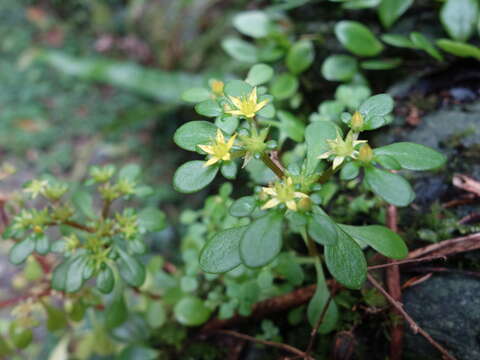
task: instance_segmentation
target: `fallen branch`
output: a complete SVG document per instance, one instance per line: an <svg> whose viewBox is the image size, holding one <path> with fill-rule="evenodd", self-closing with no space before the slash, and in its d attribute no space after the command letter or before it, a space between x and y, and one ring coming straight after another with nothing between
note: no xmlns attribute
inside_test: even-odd
<svg viewBox="0 0 480 360"><path fill-rule="evenodd" d="M250 321L253 319L259 319L271 314L281 312L304 304L309 301L314 294L316 288L316 284L298 289L290 293L274 297L260 302L254 305L251 315L247 317L236 315L228 319L222 319L214 318L204 325L201 331L206 332L214 331L220 329L233 326L246 321Z"/></svg>
<svg viewBox="0 0 480 360"><path fill-rule="evenodd" d="M456 187L474 194L480 197L480 182L466 175L462 174L455 174L452 181L453 185Z"/></svg>
<svg viewBox="0 0 480 360"><path fill-rule="evenodd" d="M439 259L446 259L446 256L442 255L438 255L440 256L429 256L417 259L409 259L398 261L393 261L388 263L376 265L369 266L368 269L369 271L378 269L407 264L423 262L427 262Z"/></svg>
<svg viewBox="0 0 480 360"><path fill-rule="evenodd" d="M282 350L296 355L304 359L309 360L316 360L310 356L306 353L290 345L276 342L263 340L255 338L245 334L230 330L217 330L213 333L216 333L235 337L252 342L278 348Z"/></svg>
<svg viewBox="0 0 480 360"><path fill-rule="evenodd" d="M395 307L408 323L414 334L420 333L426 340L440 352L441 352L446 359L451 360L456 360L444 347L437 342L424 330L417 324L403 308L403 304L402 304L393 298L388 293L375 279L372 275L368 274L367 273L367 277L370 283L389 301L391 305Z"/></svg>
<svg viewBox="0 0 480 360"><path fill-rule="evenodd" d="M468 251L475 250L480 248L480 233L470 234L470 235L443 241L421 248L414 250L410 252L407 258L410 259L414 259L423 257L427 255L432 256L442 257Z"/></svg>

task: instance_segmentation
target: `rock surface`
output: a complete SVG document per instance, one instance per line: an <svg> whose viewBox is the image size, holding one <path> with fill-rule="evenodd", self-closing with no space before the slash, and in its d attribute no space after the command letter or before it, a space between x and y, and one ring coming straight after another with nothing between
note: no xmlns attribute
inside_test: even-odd
<svg viewBox="0 0 480 360"><path fill-rule="evenodd" d="M403 298L405 309L420 326L454 355L459 360L480 360L480 279L462 274L455 275L434 275L428 280L405 291ZM405 351L405 359L412 360L440 360L442 356L420 335L415 335L408 330L406 338Z"/></svg>

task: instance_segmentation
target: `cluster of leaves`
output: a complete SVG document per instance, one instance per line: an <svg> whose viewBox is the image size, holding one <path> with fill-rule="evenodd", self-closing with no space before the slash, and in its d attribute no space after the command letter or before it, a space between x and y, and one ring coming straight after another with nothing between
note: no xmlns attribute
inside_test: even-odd
<svg viewBox="0 0 480 360"><path fill-rule="evenodd" d="M10 325L10 341L17 348L25 348L32 341L32 328L38 325L35 315L39 307L43 307L47 320L47 327L51 332L68 327L68 319L74 322L82 321L89 309L104 308L102 329L113 329L124 323L128 316L125 294L125 287L139 288L145 282L146 270L139 257L146 253L147 247L144 241L149 232L162 230L165 226L165 215L156 208L149 207L142 209L134 203L134 207L118 208L117 203L119 199L132 201L136 197L146 197L154 190L140 183L140 167L131 163L117 171L114 166L92 167L85 186L95 185L102 209L97 212L94 206L95 199L90 190L76 184L61 181L51 176L47 176L27 182L23 190L28 199L19 201L20 212L16 214L2 235L3 239L11 239L16 241L9 254L10 262L19 266L31 257L45 259L48 254L54 254L58 261L48 282L39 284L39 291L32 292L14 311L16 318ZM52 305L48 299L59 292L63 295L67 308L60 309ZM44 266L45 276L49 275L48 259Z"/></svg>
<svg viewBox="0 0 480 360"><path fill-rule="evenodd" d="M176 144L183 149L195 152L206 159L189 161L178 168L174 177L174 186L179 192L189 193L197 191L209 185L219 172L229 180L237 177L238 160L244 159L242 167L248 168L254 185L253 194L236 200L230 207L230 214L248 221L243 225L233 225L227 229L220 230L207 242L200 255L200 265L207 273L228 273L240 266L257 269L270 264L281 252L285 238L291 233L301 235L316 265L318 288L310 304L310 321L314 324L329 296L321 263L322 258L333 277L348 288L360 289L366 277L367 265L362 249L369 246L387 257L401 259L407 255L407 249L402 239L387 228L378 225L356 226L336 223L322 208L323 197L322 190L335 173L339 172L341 180L357 180L388 203L398 206L406 206L414 200L414 193L409 184L403 177L391 171L408 170L430 170L442 166L445 160L442 155L431 149L421 145L403 142L372 149L365 140L358 140L362 133L387 125L393 106L393 99L387 94L374 95L362 102L354 113L343 112L337 122L313 118L308 126L285 126L280 114L287 114L293 124L301 124L301 120L289 113L278 111L279 122L273 120L276 116L275 108L283 104L271 95L277 81L272 68L265 64L254 64L244 80L232 80L225 83L215 80L210 81L210 89L196 88L187 92L183 98L197 103L194 109L201 115L213 118L213 122L201 120L186 123L177 130L174 137ZM335 327L337 316L336 304L332 301L320 330L327 333ZM256 175L270 170L269 182ZM288 137L295 143L289 150L285 144ZM323 255L317 248L318 244L323 247ZM278 160L278 154L285 150L285 154Z"/></svg>

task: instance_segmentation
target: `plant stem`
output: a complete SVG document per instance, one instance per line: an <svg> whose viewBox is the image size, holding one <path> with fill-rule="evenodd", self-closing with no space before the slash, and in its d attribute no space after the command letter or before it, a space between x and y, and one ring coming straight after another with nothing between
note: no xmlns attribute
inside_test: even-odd
<svg viewBox="0 0 480 360"><path fill-rule="evenodd" d="M282 169L275 164L269 156L268 154L264 153L261 158L261 159L265 165L271 169L280 179L284 178L285 175Z"/></svg>
<svg viewBox="0 0 480 360"><path fill-rule="evenodd" d="M324 184L330 179L332 175L336 173L337 169L335 170L334 171L333 167L330 167L322 174L318 180L318 181L320 184Z"/></svg>

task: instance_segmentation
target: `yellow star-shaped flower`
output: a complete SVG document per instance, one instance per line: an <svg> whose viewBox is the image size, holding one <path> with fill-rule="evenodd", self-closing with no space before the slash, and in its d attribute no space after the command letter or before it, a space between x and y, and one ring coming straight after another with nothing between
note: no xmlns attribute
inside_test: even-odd
<svg viewBox="0 0 480 360"><path fill-rule="evenodd" d="M227 161L231 160L231 154L230 152L235 140L237 135L235 134L226 142L223 134L221 130L217 128L216 139L212 145L198 145L198 147L211 156L208 161L206 161L204 165L205 167L210 166L220 161Z"/></svg>
<svg viewBox="0 0 480 360"><path fill-rule="evenodd" d="M262 193L272 197L272 198L265 203L262 207L262 209L267 209L275 207L280 204L285 204L288 209L294 211L298 211L297 203L296 199L308 198L308 195L301 192L296 191L291 177L287 177L284 181L278 182L271 186L262 188Z"/></svg>
<svg viewBox="0 0 480 360"><path fill-rule="evenodd" d="M39 195L43 194L45 190L48 185L48 181L44 180L35 180L37 179L33 180L25 187L23 191L26 193L30 194L33 200L34 199Z"/></svg>
<svg viewBox="0 0 480 360"><path fill-rule="evenodd" d="M357 134L350 132L346 135L345 141L341 136L337 131L337 137L333 140L326 140L330 148L330 150L322 154L317 158L322 159L326 159L334 154L333 165L334 170L343 163L344 160L348 157L355 159L357 158L359 152L355 149L358 145L368 142L365 140L356 140Z"/></svg>
<svg viewBox="0 0 480 360"><path fill-rule="evenodd" d="M243 116L249 119L255 117L256 113L262 109L268 102L268 99L257 103L257 90L255 86L251 93L247 96L241 97L237 97L229 96L230 101L232 102L236 109L230 109L229 107L224 111L227 113L236 116Z"/></svg>

